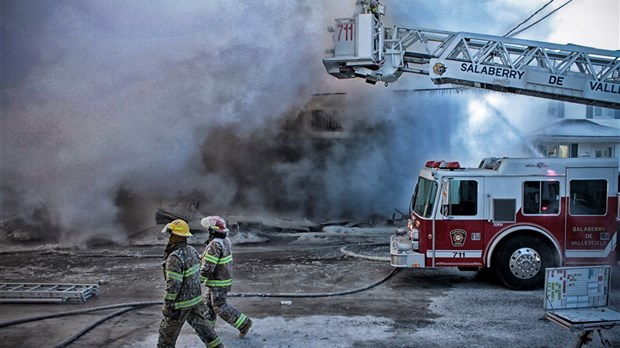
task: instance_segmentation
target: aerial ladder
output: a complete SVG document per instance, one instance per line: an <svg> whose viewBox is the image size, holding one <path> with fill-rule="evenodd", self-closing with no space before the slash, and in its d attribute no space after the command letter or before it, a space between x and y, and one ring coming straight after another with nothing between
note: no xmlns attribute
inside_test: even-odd
<svg viewBox="0 0 620 348"><path fill-rule="evenodd" d="M498 36L397 26L387 28L381 23L386 7L374 1L360 1L362 10L352 18L340 18L335 20L335 27L328 28L334 39L334 48L327 50L323 63L328 73L340 79L361 78L372 84L383 82L386 86L400 78L403 73L427 74L434 84L451 84L526 95L608 108L620 109L620 50L613 51L568 44L557 44Z"/></svg>

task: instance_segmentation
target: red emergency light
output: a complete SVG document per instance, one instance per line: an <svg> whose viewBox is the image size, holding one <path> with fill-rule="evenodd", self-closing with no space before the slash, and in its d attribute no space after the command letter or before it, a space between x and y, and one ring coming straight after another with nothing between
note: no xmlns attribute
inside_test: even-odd
<svg viewBox="0 0 620 348"><path fill-rule="evenodd" d="M432 168L439 168L443 161L438 161L430 160L425 163L425 167Z"/></svg>

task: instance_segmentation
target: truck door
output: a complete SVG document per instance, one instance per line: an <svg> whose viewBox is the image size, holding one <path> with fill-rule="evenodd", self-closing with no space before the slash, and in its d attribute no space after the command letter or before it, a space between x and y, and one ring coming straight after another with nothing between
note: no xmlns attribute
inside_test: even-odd
<svg viewBox="0 0 620 348"><path fill-rule="evenodd" d="M591 264L595 262L605 262L615 248L616 236L613 206L610 208L609 187L613 187L613 183L609 182L614 178L610 174L610 168L567 168L567 196L564 203L566 213L565 248L566 265L574 265Z"/></svg>
<svg viewBox="0 0 620 348"><path fill-rule="evenodd" d="M446 266L477 267L482 265L483 198L482 200L483 178L447 178L442 181L441 203L435 226L434 247L426 257L435 257L435 266Z"/></svg>

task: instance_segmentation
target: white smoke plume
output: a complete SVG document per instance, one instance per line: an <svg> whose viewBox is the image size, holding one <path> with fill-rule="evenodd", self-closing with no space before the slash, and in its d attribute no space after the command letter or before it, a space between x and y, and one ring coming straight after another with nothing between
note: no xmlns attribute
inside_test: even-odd
<svg viewBox="0 0 620 348"><path fill-rule="evenodd" d="M452 159L468 152L466 104L479 93L449 95L402 93L357 81L338 81L326 75L320 60L332 43L327 29L335 18L352 16L356 1L322 1L308 2L273 0L223 1L137 1L11 0L1 2L2 41L0 141L0 221L10 221L43 237L81 246L95 237L122 242L129 234L154 223L154 210L164 202L186 199L201 200L201 210L216 213L233 210L280 212L315 217L353 216L405 209L417 169L428 158ZM508 28L491 10L500 0L479 6L472 2L436 2L386 1L391 24L417 25L449 30L475 30L480 28L457 28L463 16L445 15L447 11L466 11L495 24L480 32L498 34ZM286 126L298 114L312 93L346 92L342 107L347 117L356 120L350 139L316 143ZM521 19L535 6L523 7L509 13ZM507 151L522 143L518 137L505 144Z"/></svg>

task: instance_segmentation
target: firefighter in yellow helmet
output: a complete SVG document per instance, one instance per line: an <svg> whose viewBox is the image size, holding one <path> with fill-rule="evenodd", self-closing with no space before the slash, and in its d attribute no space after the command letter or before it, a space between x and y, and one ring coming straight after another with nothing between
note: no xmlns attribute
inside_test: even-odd
<svg viewBox="0 0 620 348"><path fill-rule="evenodd" d="M157 347L175 347L176 340L186 320L195 331L207 348L223 348L221 341L208 320L210 310L202 300L199 271L200 267L200 257L196 249L187 243L187 238L192 236L187 222L177 219L166 225L161 232L169 234L169 241L165 251L163 265L164 276L166 281L164 301L162 312L163 316L160 326Z"/></svg>
<svg viewBox="0 0 620 348"><path fill-rule="evenodd" d="M201 220L202 226L208 229L209 233L206 249L203 255L200 276L201 280L208 288L208 292L205 296L205 301L212 310L212 314L214 313L239 331L239 336L244 337L249 331L253 321L233 306L227 303L227 293L231 290L232 280L232 265L233 259L231 242L227 237L228 230L224 219L219 216L208 216ZM210 319L213 326L215 325L216 317L214 314Z"/></svg>

